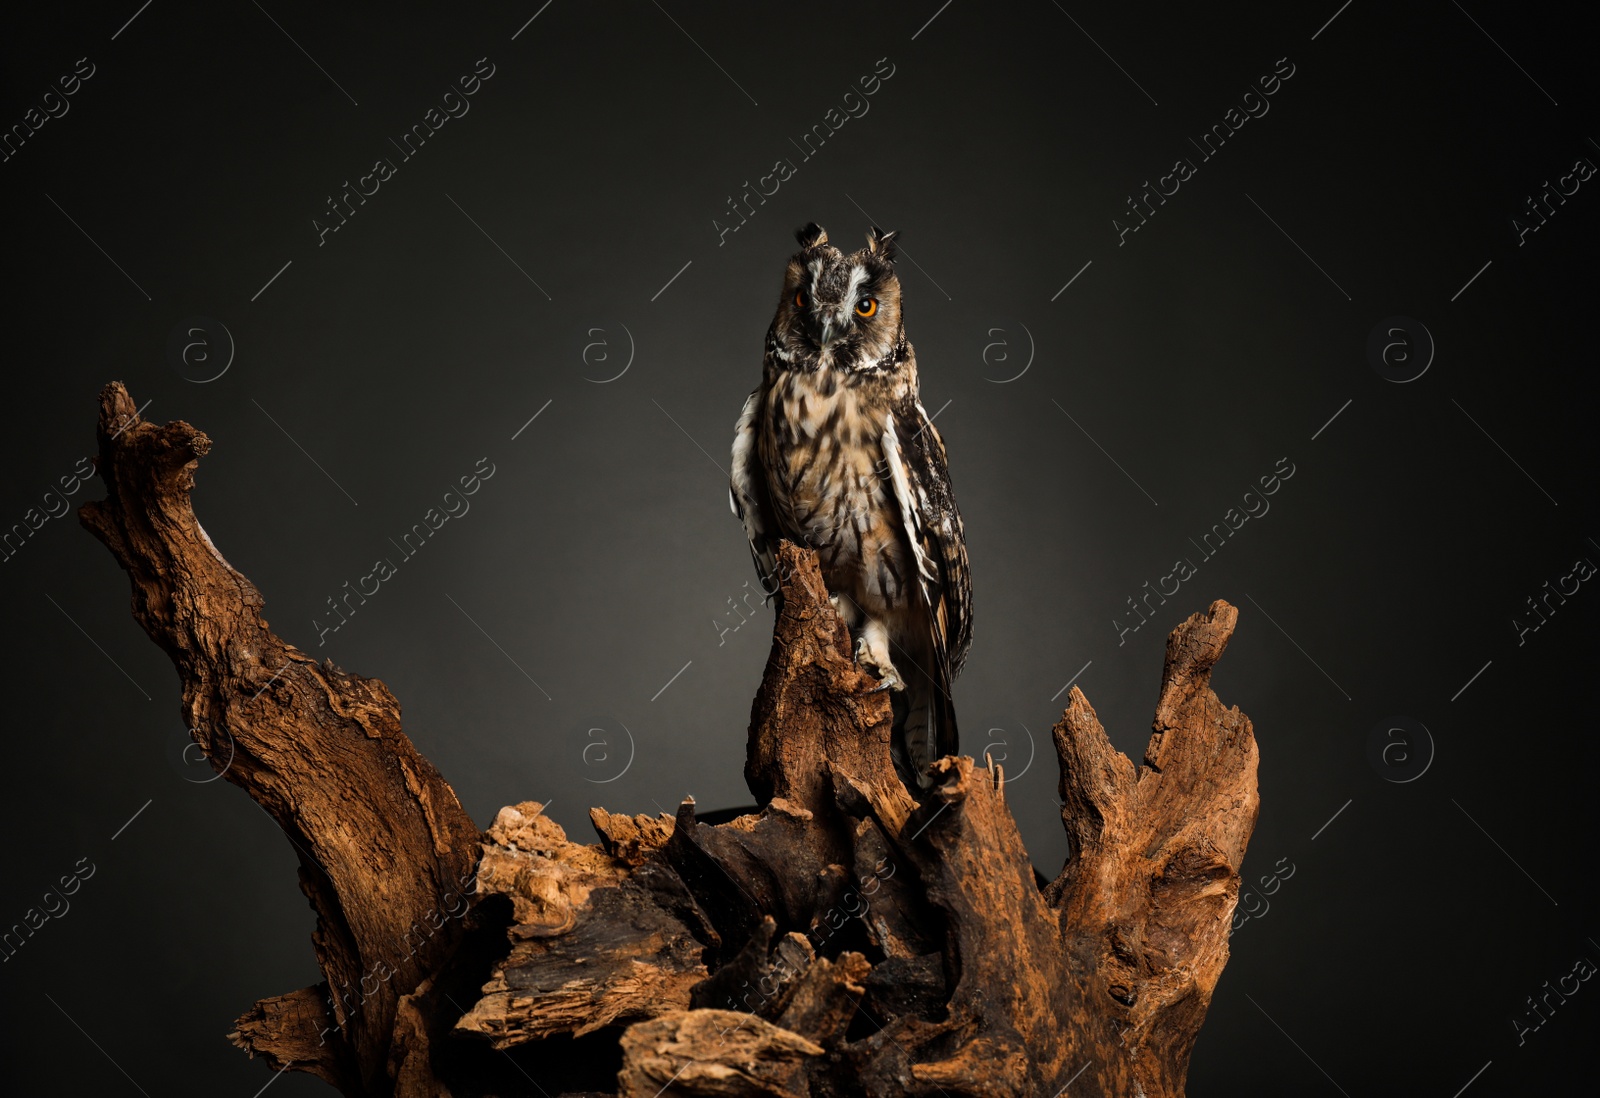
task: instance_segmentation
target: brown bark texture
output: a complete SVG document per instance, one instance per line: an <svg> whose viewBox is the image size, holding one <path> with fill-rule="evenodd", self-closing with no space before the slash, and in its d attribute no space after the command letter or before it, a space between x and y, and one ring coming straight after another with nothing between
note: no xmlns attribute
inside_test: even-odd
<svg viewBox="0 0 1600 1098"><path fill-rule="evenodd" d="M1171 633L1151 737L1139 767L1113 747L1083 693L1075 687L1054 733L1069 857L1042 887L1006 802L1003 768L956 756L935 763L937 782L919 801L899 781L890 756L891 704L857 663L811 552L785 543L773 647L753 706L745 771L758 810L716 826L699 821L691 798L670 818L589 812L599 844L573 843L534 801L506 807L481 834L444 780L401 731L398 702L383 684L315 661L269 632L259 591L224 560L194 516L189 490L211 440L181 420L159 426L141 420L125 387L114 382L101 393L98 466L108 494L79 513L131 577L134 616L177 667L184 719L213 765L278 821L300 855L300 885L318 916L313 941L324 982L260 1001L236 1022L232 1040L273 1067L313 1072L347 1096L609 1095L618 1098L832 1098L1182 1095L1190 1055L1224 964L1245 849L1258 812L1256 744L1249 718L1219 701L1208 680L1236 625L1237 610L1219 600Z"/></svg>

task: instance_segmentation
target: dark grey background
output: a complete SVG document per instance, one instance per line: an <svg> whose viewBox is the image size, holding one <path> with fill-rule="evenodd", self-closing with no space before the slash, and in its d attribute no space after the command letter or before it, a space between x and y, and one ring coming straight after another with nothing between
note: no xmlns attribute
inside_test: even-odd
<svg viewBox="0 0 1600 1098"><path fill-rule="evenodd" d="M8 529L91 449L98 387L122 378L153 420L191 420L216 442L197 475L196 508L217 546L264 591L273 628L301 648L387 682L404 704L407 730L483 825L501 805L536 798L579 840L591 803L631 812L743 803L744 727L770 639L770 610L727 633L753 570L726 501L725 457L798 224L814 218L849 245L875 220L903 232L906 315L966 520L976 595L976 643L957 693L966 750L1007 756L1009 799L1036 864L1053 874L1064 854L1048 735L1074 674L1123 751L1143 750L1168 629L1218 597L1240 606L1240 627L1214 685L1256 723L1263 809L1245 868L1252 883L1284 857L1296 870L1239 931L1192 1065L1191 1094L1521 1094L1589 1080L1600 990L1587 984L1520 1046L1511 1019L1582 956L1600 964L1591 864L1596 594L1586 585L1519 646L1523 600L1600 551L1592 497L1593 258L1600 180L1590 180L1520 247L1511 219L1595 145L1592 43L1580 8L1451 3L1274 5L744 6L525 4L418 8L175 4L126 2L6 15L3 123L11 125L85 55L98 71L0 171L5 198L9 409L0 520ZM0 1061L8 1094L252 1094L272 1078L223 1039L252 1001L317 979L292 850L264 813L184 751L173 670L128 616L126 578L72 516L50 520L0 567L9 628L0 921L10 926L83 856L97 871L0 971ZM453 120L320 247L311 221L483 56L497 71ZM429 545L322 646L326 599L358 576L483 456L496 473ZM1123 246L1111 220L1285 56L1295 76ZM1283 456L1295 476L1124 645L1125 600L1160 577ZM1421 320L1438 344L1430 370L1407 385L1381 380L1365 354L1373 325L1397 313ZM193 313L220 319L237 345L227 374L195 385L166 361L168 332ZM1368 764L1368 731L1393 714L1424 723L1435 746L1420 779ZM803 163L792 143L883 57L895 68L858 118ZM799 170L719 245L727 198L785 156ZM274 1095L328 1092L290 1072Z"/></svg>

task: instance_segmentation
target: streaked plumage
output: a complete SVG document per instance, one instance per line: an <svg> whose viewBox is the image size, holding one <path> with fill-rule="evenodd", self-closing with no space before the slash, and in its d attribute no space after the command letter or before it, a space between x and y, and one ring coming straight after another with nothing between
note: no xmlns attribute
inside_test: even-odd
<svg viewBox="0 0 1600 1098"><path fill-rule="evenodd" d="M797 234L802 249L787 263L779 306L766 339L762 383L747 400L735 429L730 502L745 528L765 590L777 591L775 549L782 537L814 548L834 603L855 638L857 660L894 691L896 761L908 785L927 787L927 765L958 748L950 685L965 660L971 637L971 592L963 528L951 489L944 444L919 399L917 366L902 323L900 286L894 270L894 234L872 229L866 249L847 255L829 244L824 230L812 223Z"/></svg>

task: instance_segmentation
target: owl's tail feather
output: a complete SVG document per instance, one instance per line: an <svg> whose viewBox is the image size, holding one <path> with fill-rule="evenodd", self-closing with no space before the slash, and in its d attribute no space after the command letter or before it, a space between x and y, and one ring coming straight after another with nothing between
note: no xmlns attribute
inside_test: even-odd
<svg viewBox="0 0 1600 1098"><path fill-rule="evenodd" d="M892 695L893 724L891 751L900 778L912 792L924 791L934 784L928 769L938 758L958 753L959 741L955 712L949 689L950 681L947 669L931 652L901 672L907 683L905 690Z"/></svg>

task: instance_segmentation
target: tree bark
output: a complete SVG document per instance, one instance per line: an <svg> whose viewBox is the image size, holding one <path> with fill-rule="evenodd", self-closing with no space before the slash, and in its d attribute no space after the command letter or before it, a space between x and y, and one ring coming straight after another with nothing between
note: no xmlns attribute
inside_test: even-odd
<svg viewBox="0 0 1600 1098"><path fill-rule="evenodd" d="M135 617L178 667L185 717L212 763L274 815L301 853L301 885L319 915L314 941L325 984L261 1001L239 1021L234 1041L274 1066L312 1071L349 1096L553 1094L534 1070L571 1095L809 1098L911 1095L989 1098L1046 1094L1181 1096L1190 1055L1224 964L1242 860L1258 811L1255 738L1248 718L1218 701L1208 679L1236 624L1237 610L1219 600L1171 633L1152 735L1141 767L1113 749L1085 696L1075 687L1054 733L1069 859L1042 890L1005 800L1003 770L962 757L939 760L935 785L919 802L900 783L890 757L890 702L853 660L849 633L832 608L813 553L785 543L780 552L781 596L771 655L753 705L745 773L759 810L715 827L698 821L690 799L670 818L590 813L600 844L576 844L532 802L507 807L481 837L447 785L400 731L398 705L383 684L313 661L267 631L258 591L224 561L194 518L187 493L210 440L185 423L144 424L120 383L101 394L100 467L109 495L79 512L131 576Z"/></svg>

